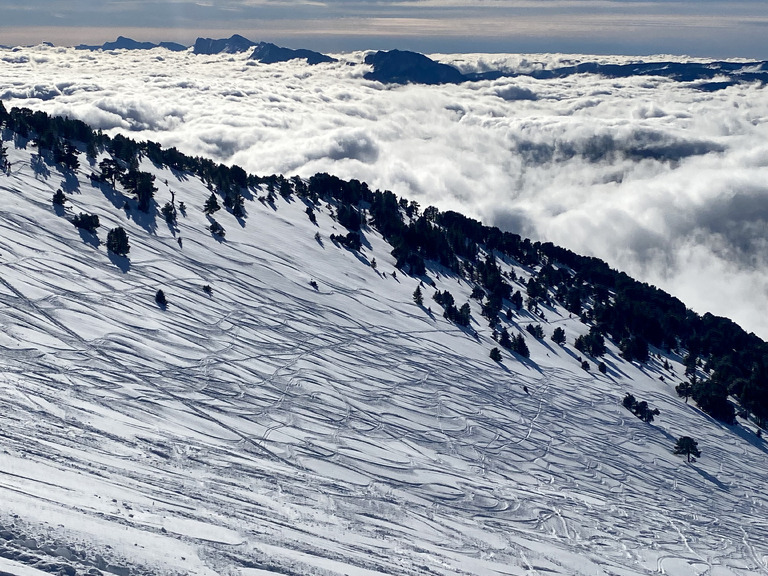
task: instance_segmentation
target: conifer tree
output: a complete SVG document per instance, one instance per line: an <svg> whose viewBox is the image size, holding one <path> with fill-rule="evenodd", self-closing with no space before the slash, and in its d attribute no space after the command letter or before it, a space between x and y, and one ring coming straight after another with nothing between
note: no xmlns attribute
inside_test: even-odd
<svg viewBox="0 0 768 576"><path fill-rule="evenodd" d="M174 207L171 202L168 202L162 207L161 211L166 221L170 226L176 223L177 216L176 211Z"/></svg>
<svg viewBox="0 0 768 576"><path fill-rule="evenodd" d="M413 293L413 300L417 305L422 306L423 304L423 295L420 286L417 286L415 291Z"/></svg>
<svg viewBox="0 0 768 576"><path fill-rule="evenodd" d="M687 405L689 397L692 395L693 387L693 383L689 381L683 381L675 387L676 392L680 397L684 397Z"/></svg>
<svg viewBox="0 0 768 576"><path fill-rule="evenodd" d="M464 303L458 311L457 323L463 326L467 326L470 324L471 310L469 303Z"/></svg>
<svg viewBox="0 0 768 576"><path fill-rule="evenodd" d="M127 234L121 226L113 229L108 232L106 245L107 249L117 255L122 256L127 255L130 250L130 247Z"/></svg>
<svg viewBox="0 0 768 576"><path fill-rule="evenodd" d="M52 199L52 203L59 206L63 205L66 201L67 200L65 195L62 191L61 189L57 189L57 190L53 195Z"/></svg>
<svg viewBox="0 0 768 576"><path fill-rule="evenodd" d="M214 193L212 193L206 201L204 207L204 212L209 215L210 215L221 209L221 207Z"/></svg>
<svg viewBox="0 0 768 576"><path fill-rule="evenodd" d="M503 348L512 349L514 343L510 336L508 331L506 327L503 327L500 334L499 343Z"/></svg>
<svg viewBox="0 0 768 576"><path fill-rule="evenodd" d="M691 458L698 458L701 454L697 442L692 438L687 436L679 437L675 445L673 453L678 455L680 454L688 456L686 461L691 462Z"/></svg>
<svg viewBox="0 0 768 576"><path fill-rule="evenodd" d="M530 357L530 353L528 348L524 337L522 334L518 334L513 340L513 344L512 348L514 352L526 358Z"/></svg>

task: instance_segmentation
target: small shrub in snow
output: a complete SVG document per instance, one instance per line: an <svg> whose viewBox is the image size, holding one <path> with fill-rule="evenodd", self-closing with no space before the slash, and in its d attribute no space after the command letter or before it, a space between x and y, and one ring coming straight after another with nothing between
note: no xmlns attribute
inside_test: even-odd
<svg viewBox="0 0 768 576"><path fill-rule="evenodd" d="M167 202L161 209L161 213L162 213L167 223L172 225L175 224L177 217L176 210L171 202Z"/></svg>
<svg viewBox="0 0 768 576"><path fill-rule="evenodd" d="M127 234L121 226L113 229L108 232L106 245L107 249L117 255L122 256L127 255L130 250L130 247Z"/></svg>
<svg viewBox="0 0 768 576"><path fill-rule="evenodd" d="M660 413L658 409L651 409L646 401L637 401L633 394L627 393L622 403L625 408L630 411L636 416L645 422L649 423L653 421L655 416L659 415Z"/></svg>
<svg viewBox="0 0 768 576"><path fill-rule="evenodd" d="M216 236L223 238L225 235L225 229L217 221L213 220L208 228L209 231Z"/></svg>
<svg viewBox="0 0 768 576"><path fill-rule="evenodd" d="M98 215L81 213L73 217L72 223L78 228L86 230L89 232L94 233L99 226L99 220Z"/></svg>

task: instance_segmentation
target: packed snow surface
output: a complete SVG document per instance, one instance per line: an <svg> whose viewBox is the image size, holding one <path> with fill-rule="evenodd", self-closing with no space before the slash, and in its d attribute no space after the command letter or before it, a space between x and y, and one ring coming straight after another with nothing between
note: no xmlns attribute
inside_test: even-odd
<svg viewBox="0 0 768 576"><path fill-rule="evenodd" d="M0 551L25 549L33 559L57 556L84 572L93 565L118 574L339 575L608 575L742 576L768 573L765 473L768 467L765 445L747 427L725 427L676 397L674 386L684 376L679 357L670 357L671 371L658 356L642 367L622 361L612 343L606 356L607 374L583 370L571 343L588 328L559 307L544 309L546 320L522 310L508 324L513 334L529 323L542 323L546 338L539 342L526 333L530 361L505 352L501 364L488 358L495 343L474 299L469 331L445 321L426 281L423 308L411 301L419 280L395 271L390 249L374 229L364 228L364 249L356 254L333 243L328 236L344 232L322 204L312 225L300 199L247 200L247 219L237 220L223 209L214 216L226 229L225 240L213 237L201 208L210 191L195 178L144 162L141 168L157 174L154 213L142 215L120 191L90 181L85 154L77 173L63 173L21 139L9 144L10 174L0 176L0 523L11 539ZM472 289L464 280L433 266L428 277L463 304ZM125 227L132 245L127 259L108 254L103 243L108 229ZM661 411L653 424L645 424L621 406L626 391ZM695 464L671 453L680 435L694 436L703 454ZM98 214L101 224L95 235L76 229L67 218L80 212ZM174 228L155 211L172 197L187 206ZM38 574L29 559L0 559L0 572ZM65 208L54 209L50 196L59 187L69 196ZM518 290L532 272L510 261L502 266L519 274ZM563 327L569 340L562 348L548 339L556 327ZM164 310L153 301L158 288L168 297Z"/></svg>

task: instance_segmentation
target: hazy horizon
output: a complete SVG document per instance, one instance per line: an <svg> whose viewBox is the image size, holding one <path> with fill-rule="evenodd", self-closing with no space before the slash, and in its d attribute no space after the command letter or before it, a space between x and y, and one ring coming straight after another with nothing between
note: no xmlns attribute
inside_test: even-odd
<svg viewBox="0 0 768 576"><path fill-rule="evenodd" d="M229 0L206 5L188 0L146 0L135 3L63 2L59 0L9 0L4 7L0 33L0 45L35 45L46 40L57 45L100 44L122 35L142 41L174 41L190 45L198 37L225 38L237 33L252 39L323 51L342 52L366 49L400 48L424 52L559 53L645 55L658 54L690 55L695 57L768 59L768 13L763 2L756 0L695 2L669 0L641 1L592 0L535 2L528 0L440 0L367 2L358 0L256 2L252 0Z"/></svg>

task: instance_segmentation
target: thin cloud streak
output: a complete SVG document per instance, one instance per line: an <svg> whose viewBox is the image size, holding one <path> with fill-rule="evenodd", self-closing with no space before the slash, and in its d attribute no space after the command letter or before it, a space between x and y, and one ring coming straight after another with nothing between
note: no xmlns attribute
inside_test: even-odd
<svg viewBox="0 0 768 576"><path fill-rule="evenodd" d="M768 287L768 100L762 85L739 85L715 92L702 92L693 85L650 76L610 80L582 74L549 81L520 77L450 86L387 86L364 79L363 53L339 54L340 63L309 66L296 62L265 66L248 60L246 55L199 56L165 51L93 53L61 48L40 47L0 53L0 96L7 105L21 105L82 119L110 134L119 132L242 166L256 174L282 173L309 176L321 170L364 181L427 205L458 210L504 228L606 259L610 264L676 294L697 311L726 315L768 339L768 320L763 313ZM528 70L574 63L578 55L498 55L442 55L466 72L495 68ZM604 62L627 61L622 57L601 57Z"/></svg>

